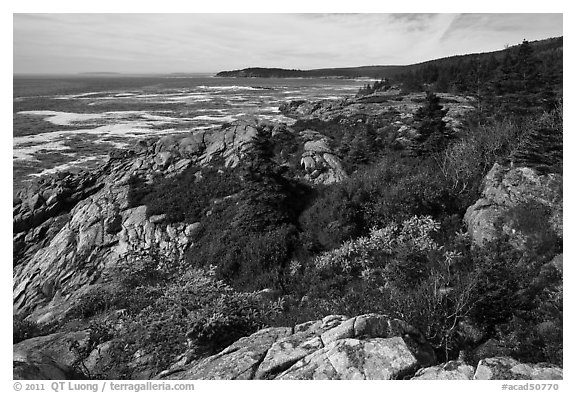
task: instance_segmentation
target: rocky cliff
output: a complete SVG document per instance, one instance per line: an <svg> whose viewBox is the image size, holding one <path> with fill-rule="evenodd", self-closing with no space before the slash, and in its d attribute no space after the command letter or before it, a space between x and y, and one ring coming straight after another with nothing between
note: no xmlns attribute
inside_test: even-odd
<svg viewBox="0 0 576 393"><path fill-rule="evenodd" d="M64 317L73 302L89 290L91 286L104 280L107 272L131 251L148 249L155 247L168 258L179 258L191 244L198 223L166 223L164 215L148 216L146 205L129 207L128 198L131 179L140 178L149 181L156 177L173 177L193 165L202 166L218 161L229 167L237 166L250 147L259 127L268 127L276 134L293 132L283 125L254 122L235 123L221 130L166 136L149 145L140 145L135 149L113 157L100 169L91 173L61 174L45 180L38 185L20 193L13 203L14 259L14 313L28 315L28 319L41 323L49 323ZM297 136L297 143L301 143L302 177L316 183L327 184L347 178L337 155L332 152L325 137L318 133L306 131Z"/></svg>

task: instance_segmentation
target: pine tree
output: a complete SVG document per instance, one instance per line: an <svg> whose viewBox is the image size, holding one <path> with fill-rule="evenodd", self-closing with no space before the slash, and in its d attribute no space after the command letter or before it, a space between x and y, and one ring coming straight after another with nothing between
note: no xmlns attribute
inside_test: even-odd
<svg viewBox="0 0 576 393"><path fill-rule="evenodd" d="M443 119L448 111L440 103L440 98L432 92L427 92L425 105L418 109L414 116L414 119L417 125L418 136L413 139L411 149L413 155L420 156L425 156L443 150L447 145L449 140L453 138L454 133Z"/></svg>
<svg viewBox="0 0 576 393"><path fill-rule="evenodd" d="M241 172L244 183L244 194L232 226L238 226L248 231L259 232L275 227L289 221L289 216L287 210L286 180L282 175L282 169L274 160L274 146L271 140L271 131L265 127L259 127L256 136L252 141L252 145L243 161Z"/></svg>
<svg viewBox="0 0 576 393"><path fill-rule="evenodd" d="M563 137L562 110L561 106L549 113L545 113L541 118L524 136L518 147L512 152L511 157L512 162L517 166L524 166L533 168L542 173L562 173L563 159Z"/></svg>
<svg viewBox="0 0 576 393"><path fill-rule="evenodd" d="M244 180L248 183L253 182L258 182L267 178L275 176L278 168L273 159L274 155L273 144L271 141L271 132L266 128L258 127L256 136L252 141L252 145L248 151L244 160L243 173Z"/></svg>
<svg viewBox="0 0 576 393"><path fill-rule="evenodd" d="M503 113L513 113L517 115L525 115L536 110L540 110L542 99L549 101L553 99L547 91L546 84L540 72L541 66L541 61L536 57L530 44L525 39L520 46L514 51L511 50L507 51L499 72L494 82L495 90L500 108Z"/></svg>

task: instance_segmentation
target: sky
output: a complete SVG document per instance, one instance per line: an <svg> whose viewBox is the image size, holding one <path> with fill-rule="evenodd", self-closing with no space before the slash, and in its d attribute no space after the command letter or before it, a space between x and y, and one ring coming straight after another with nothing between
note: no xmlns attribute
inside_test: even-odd
<svg viewBox="0 0 576 393"><path fill-rule="evenodd" d="M64 73L97 72L147 73L196 72L213 72L257 66L305 69L371 65L410 64L452 55L498 50L508 45L519 44L523 39L534 40L563 35L562 14L380 14L373 13L355 14L197 14L26 14L21 13L13 15L13 73Z"/></svg>

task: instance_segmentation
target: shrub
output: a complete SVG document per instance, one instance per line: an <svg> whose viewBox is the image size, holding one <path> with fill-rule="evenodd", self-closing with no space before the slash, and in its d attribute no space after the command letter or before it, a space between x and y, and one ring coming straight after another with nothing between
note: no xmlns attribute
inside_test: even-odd
<svg viewBox="0 0 576 393"><path fill-rule="evenodd" d="M142 286L152 286L159 283L165 282L168 278L182 267L177 259L172 259L165 256L157 248L153 248L146 250L133 250L124 256L112 270L111 277L119 283L121 287L132 289Z"/></svg>
<svg viewBox="0 0 576 393"><path fill-rule="evenodd" d="M195 247L189 249L186 255L189 264L196 267L212 265L218 266L217 277L225 280L239 290L251 290L280 285L279 277L283 268L292 256L297 231L294 224L307 198L308 188L286 178L282 170L273 159L273 153L269 135L264 131L259 131L252 147L247 153L246 160L238 169L244 181L243 188L237 199L229 199L213 207L204 219L197 235Z"/></svg>
<svg viewBox="0 0 576 393"><path fill-rule="evenodd" d="M309 247L310 251L331 249L338 246L344 241L362 234L366 227L360 201L353 189L345 184L335 185L320 191L320 195L314 202L314 203L303 212L300 218L300 223L304 230L303 237L309 239L310 244Z"/></svg>
<svg viewBox="0 0 576 393"><path fill-rule="evenodd" d="M404 320L425 332L426 337L438 350L442 357L452 356L458 345L458 322L467 315L472 307L475 282L463 255L455 249L451 251L440 246L433 237L440 228L440 223L429 217L413 217L399 224L393 223L379 230L373 229L369 235L344 242L341 247L322 254L302 269L293 269L294 281L307 282L307 294L316 308L326 313L342 313L350 315L372 312L384 313ZM301 319L296 315L301 310L290 309L288 313L296 314L290 317L294 320Z"/></svg>
<svg viewBox="0 0 576 393"><path fill-rule="evenodd" d="M178 276L173 274L169 279L146 286L139 286L124 294L128 303L140 304L136 306L129 306L112 333L113 338L110 343L112 363L108 371L110 376L128 378L132 376L139 376L142 371L157 373L172 364L176 357L191 348L197 356L213 354L243 336L248 335L264 326L264 320L272 317L278 311L274 305L259 299L255 293L238 293L222 281L216 279L216 269L212 268L207 271L200 269L192 269ZM115 374L120 370L122 375Z"/></svg>
<svg viewBox="0 0 576 393"><path fill-rule="evenodd" d="M488 244L482 249L473 250L472 254L478 278L477 296L471 316L476 323L485 327L488 333L497 337L501 343L511 350L514 357L527 362L550 362L562 365L562 275L549 262L549 256L544 255L534 249L527 249L519 251L504 238Z"/></svg>
<svg viewBox="0 0 576 393"><path fill-rule="evenodd" d="M212 265L217 266L216 273L218 279L222 279L241 290L254 290L269 287L276 287L280 285L280 276L283 269L290 259L296 242L296 230L294 226L286 224L271 228L265 232L246 231L239 228L230 228L229 224L221 228L222 224L217 218L223 218L216 213L213 221L215 225L202 228L199 235L198 246L189 250L187 257L190 264L197 267Z"/></svg>
<svg viewBox="0 0 576 393"><path fill-rule="evenodd" d="M431 234L439 228L439 224L430 217L414 217L403 222L401 227L394 223L380 230L373 229L368 237L361 237L354 240L345 242L340 248L323 254L314 260L314 268L319 271L327 271L329 275L339 274L356 275L366 269L384 268L395 256L412 252L426 252L439 250L439 247L431 237Z"/></svg>
<svg viewBox="0 0 576 393"><path fill-rule="evenodd" d="M560 251L562 247L561 233L557 233L551 207L543 203L536 200L530 199L507 210L502 218L503 224L509 228L510 235L510 241L518 248L524 250L531 250L539 255L551 257Z"/></svg>
<svg viewBox="0 0 576 393"><path fill-rule="evenodd" d="M199 221L202 213L214 199L226 197L240 191L240 181L234 169L210 167L202 168L191 166L179 175L172 178L157 179L150 185L139 179L131 179L128 198L130 206L136 206L144 204L148 207L147 216L166 214L168 222L186 222L191 223Z"/></svg>
<svg viewBox="0 0 576 393"><path fill-rule="evenodd" d="M534 168L541 173L562 173L563 161L563 148L562 121L561 119L555 124L548 125L541 121L536 127L533 127L527 131L525 136L512 154L512 159L515 165Z"/></svg>
<svg viewBox="0 0 576 393"><path fill-rule="evenodd" d="M229 345L239 338L250 334L263 327L262 318L262 311L252 294L247 294L232 292L220 295L214 302L210 308L204 307L192 313L190 327L186 335L189 340L193 340L195 344L204 347L209 347L213 351Z"/></svg>
<svg viewBox="0 0 576 393"><path fill-rule="evenodd" d="M429 215L436 219L441 220L455 214L463 215L466 206L461 206L449 189L449 184L437 170L435 162L431 159L421 160L401 156L392 152L370 168L356 174L348 180L319 190L317 198L301 215L300 221L304 234L304 238L321 250L328 250L351 238L366 235L372 227L383 227L392 222L399 223L415 215Z"/></svg>
<svg viewBox="0 0 576 393"><path fill-rule="evenodd" d="M451 194L458 196L459 204L465 208L473 203L479 196L481 181L495 163L507 160L510 154L520 141L523 129L509 119L504 119L490 123L479 125L471 125L465 129L460 138L445 150L434 156L439 170L446 180Z"/></svg>
<svg viewBox="0 0 576 393"><path fill-rule="evenodd" d="M92 321L88 327L89 333L88 339L84 342L74 341L70 343L70 351L74 353L75 359L71 366L81 375L83 375L89 379L105 379L105 376L101 375L92 375L91 370L87 367L85 362L93 352L94 350L98 350L100 345L110 340L113 336L113 328L108 324L100 322Z"/></svg>
<svg viewBox="0 0 576 393"><path fill-rule="evenodd" d="M67 314L67 318L82 318L84 319L92 317L98 314L118 306L122 307L123 301L124 298L108 288L102 286L98 286L92 288L82 295L82 297L72 305Z"/></svg>

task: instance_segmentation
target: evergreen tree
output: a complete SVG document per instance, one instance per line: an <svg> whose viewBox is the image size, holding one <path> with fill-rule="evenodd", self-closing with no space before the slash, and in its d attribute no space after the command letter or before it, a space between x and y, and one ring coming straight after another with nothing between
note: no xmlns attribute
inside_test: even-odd
<svg viewBox="0 0 576 393"><path fill-rule="evenodd" d="M511 154L511 159L515 166L524 166L533 168L542 173L562 173L563 155L563 138L562 109L560 107L550 113L545 113L539 121L527 131L519 145Z"/></svg>
<svg viewBox="0 0 576 393"><path fill-rule="evenodd" d="M274 160L273 144L271 140L271 131L264 127L259 127L256 136L252 141L252 145L248 151L241 169L242 177L244 181L244 195L234 224L242 227L247 230L259 232L288 221L286 209L286 181L283 177L281 168Z"/></svg>
<svg viewBox="0 0 576 393"><path fill-rule="evenodd" d="M454 132L449 128L443 119L448 111L440 103L440 97L429 91L426 96L426 101L425 105L418 109L414 116L414 119L417 125L418 136L416 136L412 142L411 149L413 155L420 156L425 156L443 150L447 145L450 139L452 139Z"/></svg>
<svg viewBox="0 0 576 393"><path fill-rule="evenodd" d="M349 150L345 160L349 163L355 168L359 165L367 164L369 160L369 144L366 131L362 130L355 135L350 144Z"/></svg>
<svg viewBox="0 0 576 393"><path fill-rule="evenodd" d="M449 74L449 70L445 69L442 69L439 74L435 84L435 90L437 91L444 92L448 92L450 89L450 82L451 80Z"/></svg>
<svg viewBox="0 0 576 393"><path fill-rule="evenodd" d="M541 66L541 61L536 57L530 44L525 39L520 46L513 51L507 51L497 76L494 82L498 105L501 112L508 114L512 113L521 116L532 112L541 110L542 99L550 100L553 99L547 91L546 84L540 72Z"/></svg>

